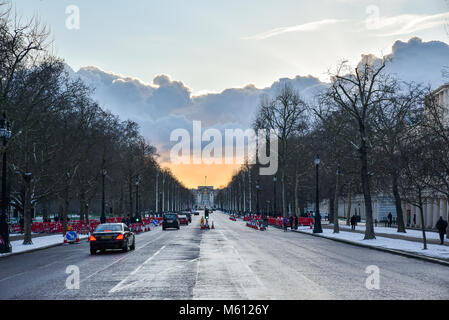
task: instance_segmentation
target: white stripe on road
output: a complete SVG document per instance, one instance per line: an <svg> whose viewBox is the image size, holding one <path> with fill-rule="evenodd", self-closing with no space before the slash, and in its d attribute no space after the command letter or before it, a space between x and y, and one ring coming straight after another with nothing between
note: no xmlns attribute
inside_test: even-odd
<svg viewBox="0 0 449 320"><path fill-rule="evenodd" d="M109 291L109 293L113 293L121 290L127 286L123 286L123 285L127 280L128 282L129 277L136 274L142 267L148 263L162 251L166 246L165 244L163 247L162 247L149 258L137 268L132 272L124 279L121 281L114 287Z"/></svg>

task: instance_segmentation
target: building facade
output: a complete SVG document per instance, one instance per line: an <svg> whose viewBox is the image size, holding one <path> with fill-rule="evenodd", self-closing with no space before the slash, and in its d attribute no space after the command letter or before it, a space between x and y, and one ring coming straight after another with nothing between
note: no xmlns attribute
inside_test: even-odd
<svg viewBox="0 0 449 320"><path fill-rule="evenodd" d="M215 204L216 190L214 190L214 187L210 186L200 186L196 189L192 190L195 196L195 207L199 208L203 208L205 207L210 208L214 208Z"/></svg>

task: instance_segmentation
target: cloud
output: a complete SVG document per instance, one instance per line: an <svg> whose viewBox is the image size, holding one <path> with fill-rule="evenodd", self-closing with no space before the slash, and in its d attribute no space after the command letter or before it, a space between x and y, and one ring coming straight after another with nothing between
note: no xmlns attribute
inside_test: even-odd
<svg viewBox="0 0 449 320"><path fill-rule="evenodd" d="M380 17L377 19L368 18L365 22L367 24L373 24L370 29L374 30L378 36L383 37L406 35L431 28L444 26L448 22L449 16L449 12L430 15L407 14L388 17Z"/></svg>
<svg viewBox="0 0 449 320"><path fill-rule="evenodd" d="M123 119L131 119L140 124L143 134L163 153L170 149L172 144L169 140L171 131L180 128L184 128L191 132L192 121L201 120L204 129L211 128L218 128L221 132L228 127L250 128L262 95L274 95L281 84L288 83L298 90L305 100L312 100L313 96L327 84L312 76L297 76L293 78L283 78L276 81L270 86L265 88L258 88L251 84L241 88L230 88L218 93L206 93L198 95L193 95L192 90L182 82L171 79L169 75L157 75L151 83L146 83L138 79L104 71L95 67L86 67L79 70L76 74L84 79L95 88L95 97L101 105L118 115ZM403 80L421 82L437 87L445 81L440 72L449 60L449 46L445 43L437 41L424 42L419 38L412 38L408 42L396 41L392 48L392 53L388 56L391 60L387 67L389 72L393 73Z"/></svg>
<svg viewBox="0 0 449 320"><path fill-rule="evenodd" d="M268 38L274 37L285 33L298 32L306 32L315 31L327 26L339 23L346 21L347 20L331 19L326 19L303 24L287 27L283 27L277 28L264 32L251 36L245 37L242 39L259 40L264 40Z"/></svg>

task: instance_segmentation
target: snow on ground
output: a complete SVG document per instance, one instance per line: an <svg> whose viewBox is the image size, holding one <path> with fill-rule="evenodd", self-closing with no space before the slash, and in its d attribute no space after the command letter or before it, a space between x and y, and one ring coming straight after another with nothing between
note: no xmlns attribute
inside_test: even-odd
<svg viewBox="0 0 449 320"><path fill-rule="evenodd" d="M379 247L409 252L416 254L423 255L436 258L449 259L449 247L440 245L427 244L428 249L423 251L423 244L420 242L416 242L398 239L387 238L376 236L376 239L370 240L363 240L364 234L341 231L337 234L334 234L332 229L323 229L323 233L321 235L328 238L336 238L374 247ZM300 229L301 231L309 233L314 233L310 228L305 227Z"/></svg>
<svg viewBox="0 0 449 320"><path fill-rule="evenodd" d="M19 240L11 241L12 253L16 253L29 251L50 246L63 243L63 237L60 233L55 235L45 236L32 239L33 245L23 245L23 240ZM80 239L84 239L88 238L88 235L80 235ZM10 255L10 253L5 254L0 254L0 257Z"/></svg>
<svg viewBox="0 0 449 320"><path fill-rule="evenodd" d="M397 227L390 227L392 228L384 227L374 227L376 235L378 233L401 235L408 237L422 239L422 231L420 230L410 229L406 229L406 233L398 233L397 231ZM426 238L428 239L439 240L439 236L438 232L426 231ZM357 227L356 225L356 230L365 231L365 225L358 225ZM344 229L349 230L352 228L349 226L340 224L340 226L339 226L341 230ZM449 243L449 239L445 239L445 242Z"/></svg>

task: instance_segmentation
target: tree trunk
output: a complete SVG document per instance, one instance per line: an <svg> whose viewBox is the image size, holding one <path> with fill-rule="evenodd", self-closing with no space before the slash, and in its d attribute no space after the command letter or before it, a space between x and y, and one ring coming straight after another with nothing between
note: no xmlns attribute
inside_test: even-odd
<svg viewBox="0 0 449 320"><path fill-rule="evenodd" d="M32 245L31 224L32 224L31 207L31 174L29 174L25 173L24 175L23 173L24 191L24 201L23 205L24 209L24 239L23 244L26 245Z"/></svg>
<svg viewBox="0 0 449 320"><path fill-rule="evenodd" d="M423 249L426 250L427 250L427 244L425 230L425 223L424 218L423 205L422 200L421 191L419 191L419 205L421 220L421 228L423 236Z"/></svg>
<svg viewBox="0 0 449 320"><path fill-rule="evenodd" d="M84 190L81 190L80 195L80 204L79 202L80 208L79 207L80 215L80 221L83 222L85 221L86 211L86 203L85 194Z"/></svg>
<svg viewBox="0 0 449 320"><path fill-rule="evenodd" d="M333 223L334 219L335 208L334 207L335 196L332 191L331 189L329 193L330 194L329 201L329 211L328 213L329 223Z"/></svg>
<svg viewBox="0 0 449 320"><path fill-rule="evenodd" d="M339 192L339 172L337 172L336 177L336 186L334 200L335 201L334 206L334 214L333 218L334 228L333 232L335 233L339 233L339 227L338 214L338 210L339 202L338 204Z"/></svg>
<svg viewBox="0 0 449 320"><path fill-rule="evenodd" d="M398 188L398 177L397 172L396 170L393 174L392 179L392 189L395 200L396 211L397 215L397 219L398 227L397 232L404 233L406 233L402 208L402 204L401 199Z"/></svg>
<svg viewBox="0 0 449 320"><path fill-rule="evenodd" d="M70 187L66 186L64 191L63 206L62 214L63 226L63 230L64 234L66 234L68 229L68 222L67 224L68 219L69 199L69 188Z"/></svg>
<svg viewBox="0 0 449 320"><path fill-rule="evenodd" d="M365 204L366 220L366 227L364 240L375 239L375 235L373 223L372 207L372 203L370 191L370 184L368 170L368 155L366 143L366 136L364 126L363 124L360 124L361 144L360 150L361 170L361 177L362 187L364 195Z"/></svg>
<svg viewBox="0 0 449 320"><path fill-rule="evenodd" d="M449 208L447 208L446 213L446 221L448 221L448 226L446 232L446 238L449 239ZM449 196L447 200L448 204L449 206Z"/></svg>
<svg viewBox="0 0 449 320"><path fill-rule="evenodd" d="M285 168L283 168L282 171L281 175L281 179L282 187L281 185L282 191L282 203L283 217L288 217L286 200L285 183Z"/></svg>

